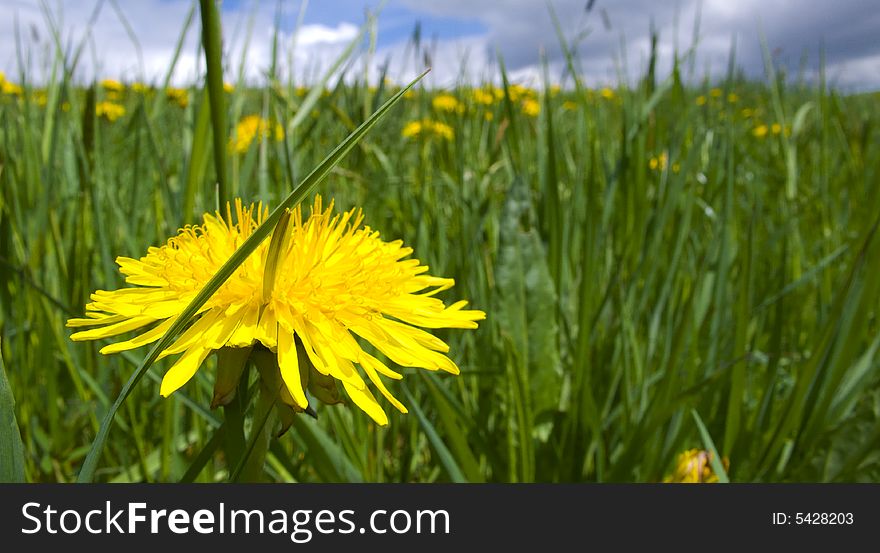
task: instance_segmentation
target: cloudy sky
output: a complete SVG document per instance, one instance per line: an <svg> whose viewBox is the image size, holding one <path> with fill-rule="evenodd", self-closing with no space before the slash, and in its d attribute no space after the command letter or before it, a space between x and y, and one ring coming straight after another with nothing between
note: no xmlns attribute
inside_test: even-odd
<svg viewBox="0 0 880 553"><path fill-rule="evenodd" d="M564 79L563 56L546 0L387 0L310 0L301 11L302 0L282 0L279 19L277 1L225 0L221 6L230 81L242 73L245 79L257 81L269 66L272 40L277 20L286 66L301 80L312 79L357 38L368 13L379 12L374 55L366 56L368 41L358 42L361 54L352 64L350 75L368 71L373 80L386 62L392 78L401 82L423 69L426 53L432 68L431 83L447 87L459 79L496 78L498 53L516 80L537 85L542 76L541 59L546 58L552 80ZM659 33L660 70L668 70L675 52L697 52L686 66L692 80L724 75L734 43L736 64L749 76L763 75L762 35L770 55L794 77L816 78L821 49L824 44L828 81L848 90L880 89L880 4L875 0L838 0L829 3L812 0L683 0L658 2L646 0L551 0L567 41L575 47L580 71L589 84L613 83L640 74L647 62L651 26ZM47 72L53 46L50 28L59 28L67 52L86 39L76 77L85 80L107 77L158 82L164 77L194 0L0 0L0 70L15 77L22 63L34 80ZM191 82L200 72L198 52L198 13L185 37L173 80L178 83ZM409 45L418 25L423 49L417 56Z"/></svg>

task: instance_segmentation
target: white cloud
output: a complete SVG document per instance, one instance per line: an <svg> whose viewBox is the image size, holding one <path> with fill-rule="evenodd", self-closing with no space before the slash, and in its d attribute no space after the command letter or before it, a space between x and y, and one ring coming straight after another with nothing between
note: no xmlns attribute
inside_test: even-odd
<svg viewBox="0 0 880 553"><path fill-rule="evenodd" d="M580 73L590 85L613 83L622 77L632 81L646 69L649 49L648 29L652 21L659 34L659 71L669 71L675 51L682 53L692 46L694 22L700 9L700 37L693 63L685 65L685 75L699 81L706 74L717 78L726 72L732 40L736 40L736 61L751 77L763 75L763 58L758 29L762 29L775 60L795 73L805 51L808 55L808 77L817 73L819 43L825 41L829 81L848 88L880 88L880 44L875 37L880 21L876 0L837 0L833 4L801 0L744 0L734 3L724 0L680 0L675 3L644 0L595 1L592 12L585 12L586 0L553 0L567 40L579 37L576 50ZM545 51L552 80L557 81L565 74L564 58L545 2L533 0L446 0L439 2L420 0L393 0L409 6L417 15L449 17L482 22L485 33L437 41L427 49L433 70L426 84L447 87L460 80L498 80L496 52L501 51L512 79L537 85L544 79L538 52ZM193 3L187 0L142 0L119 3L137 39L135 44L110 2L106 2L92 28L87 25L94 3L81 0L48 0L52 14L62 28L67 56L84 35L89 39L75 76L82 81L105 77L158 82L168 69L183 23ZM261 81L270 63L276 4L266 0L223 12L228 80L236 80L241 70L248 81ZM43 81L53 58L53 48L39 0L7 0L0 5L0 69L14 75L18 68L14 21L18 21L29 78ZM287 32L280 33L282 75L293 73L297 80L315 80L359 33L354 22L339 21L336 25L303 25L295 39ZM369 61L368 73L375 82L385 61L391 60L389 74L397 82L405 82L423 70L426 60L416 57L401 43L383 45ZM173 80L176 84L191 82L201 74L203 64L198 47L199 20L196 13L180 55ZM364 59L353 60L351 77L362 75ZM292 24L298 14L292 11L281 14L286 24ZM285 10L297 10L296 2L282 3Z"/></svg>
<svg viewBox="0 0 880 553"><path fill-rule="evenodd" d="M680 0L676 2L657 2L649 0L596 0L588 14L585 0L552 0L567 39L587 34L579 44L577 57L587 82L594 84L616 80L624 63L627 76L632 79L644 70L649 52L649 30L651 23L659 33L659 68L670 69L674 51L683 52L692 45L693 25L699 10L700 34L694 65L696 80L707 73L717 78L726 72L732 40L736 40L736 60L749 76L763 76L763 57L760 38L761 30L777 62L795 73L805 52L811 67L817 67L820 42L825 44L829 66L839 70L839 84L856 88L880 87L879 67L875 64L875 57L880 54L880 42L876 38L880 17L875 0L838 0L830 3L811 0L781 0L770 2L763 0ZM412 9L428 15L479 20L487 28L486 41L488 48L502 51L510 68L533 74L538 69L538 49L544 48L555 72L562 74L563 56L546 2L530 0L445 0L439 3L420 0L400 0Z"/></svg>
<svg viewBox="0 0 880 553"><path fill-rule="evenodd" d="M82 82L103 78L114 78L132 81L161 82L168 70L192 3L184 0L140 0L136 2L118 2L133 33L128 31L111 3L105 1L93 25L89 25L93 3L66 1L50 4L50 16L61 29L66 55L71 58L73 49L86 37L86 46L74 76ZM261 2L254 9L224 10L221 15L224 32L227 80L237 80L241 69L247 81L261 80L270 65L275 22L274 3ZM0 69L11 75L18 73L18 60L15 33L16 18L21 32L26 71L30 79L43 82L54 58L54 45L50 40L46 16L40 8L39 0L17 0L0 5ZM358 33L358 27L350 22L341 22L334 26L310 24L301 26L294 42L290 33L279 32L280 57L282 64L291 61L304 72L329 65ZM201 75L204 64L199 49L200 22L197 11L185 36L172 79L175 84L190 84Z"/></svg>

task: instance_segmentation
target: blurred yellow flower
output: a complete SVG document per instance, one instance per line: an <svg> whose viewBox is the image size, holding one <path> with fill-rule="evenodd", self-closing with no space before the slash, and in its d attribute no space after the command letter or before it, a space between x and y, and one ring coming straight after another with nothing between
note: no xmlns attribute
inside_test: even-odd
<svg viewBox="0 0 880 553"><path fill-rule="evenodd" d="M47 104L47 100L48 100L46 91L39 90L33 92L32 99L35 104L41 107L45 107Z"/></svg>
<svg viewBox="0 0 880 553"><path fill-rule="evenodd" d="M578 106L575 102L566 100L568 101L563 101L562 108L566 110L572 111L576 110Z"/></svg>
<svg viewBox="0 0 880 553"><path fill-rule="evenodd" d="M513 84L508 87L508 91L511 102L518 102L524 98L534 98L536 94L534 91L522 85L518 84Z"/></svg>
<svg viewBox="0 0 880 553"><path fill-rule="evenodd" d="M745 108L741 110L741 114L743 118L750 118L755 115L755 110L750 108Z"/></svg>
<svg viewBox="0 0 880 553"><path fill-rule="evenodd" d="M105 79L100 82L102 88L110 92L120 92L124 91L125 87L121 82L111 79Z"/></svg>
<svg viewBox="0 0 880 553"><path fill-rule="evenodd" d="M666 168L668 160L668 154L664 151L657 156L653 157L649 160L649 168L653 170L663 170Z"/></svg>
<svg viewBox="0 0 880 553"><path fill-rule="evenodd" d="M713 98L717 98L721 97L723 91L719 88L713 88L709 91L709 95Z"/></svg>
<svg viewBox="0 0 880 553"><path fill-rule="evenodd" d="M189 101L189 95L188 90L179 88L167 88L165 91L166 98L170 101L177 104L180 108L187 108Z"/></svg>
<svg viewBox="0 0 880 553"><path fill-rule="evenodd" d="M239 153L243 153L247 151L256 138L257 143L262 143L264 138L272 138L276 141L281 141L284 136L284 130L280 123L269 121L257 115L249 115L242 118L237 125L229 143L229 149L234 152Z"/></svg>
<svg viewBox="0 0 880 553"><path fill-rule="evenodd" d="M695 102L697 106L701 106L705 105L707 101L705 96L701 95L697 97Z"/></svg>
<svg viewBox="0 0 880 553"><path fill-rule="evenodd" d="M771 126L771 130L772 134L776 135L780 134L782 130L782 126L778 123L773 123Z"/></svg>
<svg viewBox="0 0 880 553"><path fill-rule="evenodd" d="M767 125L762 124L755 127L752 131L753 136L759 138L763 138L767 135L768 131Z"/></svg>
<svg viewBox="0 0 880 553"><path fill-rule="evenodd" d="M132 90L136 93L145 95L152 92L152 88L148 85L138 82L136 82L131 85Z"/></svg>
<svg viewBox="0 0 880 553"><path fill-rule="evenodd" d="M7 95L16 96L21 96L23 92L22 88L18 85L14 83L7 81L2 73L0 73L0 93Z"/></svg>
<svg viewBox="0 0 880 553"><path fill-rule="evenodd" d="M412 138L417 136L421 133L423 126L421 121L411 121L406 124L403 129L401 134L405 138Z"/></svg>
<svg viewBox="0 0 880 553"><path fill-rule="evenodd" d="M485 105L491 105L495 103L496 99L495 95L490 91L478 88L473 91L473 99L475 103Z"/></svg>
<svg viewBox="0 0 880 553"><path fill-rule="evenodd" d="M615 92L611 88L605 87L600 90L600 93L601 97L607 100L610 100L615 98Z"/></svg>
<svg viewBox="0 0 880 553"><path fill-rule="evenodd" d="M727 97L727 101L730 103L736 103L739 101L739 97L736 93L730 92Z"/></svg>
<svg viewBox="0 0 880 553"><path fill-rule="evenodd" d="M712 455L709 451L695 449L691 449L682 453L678 456L676 468L673 473L665 477L663 482L668 483L718 483L718 477L714 472L711 466ZM729 459L723 458L722 463L726 471L729 466Z"/></svg>
<svg viewBox="0 0 880 553"><path fill-rule="evenodd" d="M223 83L223 88L226 93L230 93L234 92L235 88L233 87L235 86L230 83L226 82Z"/></svg>
<svg viewBox="0 0 880 553"><path fill-rule="evenodd" d="M522 110L524 114L530 117L536 117L540 113L541 109L539 102L533 99L525 99L522 104Z"/></svg>
<svg viewBox="0 0 880 553"><path fill-rule="evenodd" d="M432 103L433 108L439 111L452 112L456 112L460 113L464 110L462 104L453 96L449 94L441 94L433 98Z"/></svg>
<svg viewBox="0 0 880 553"><path fill-rule="evenodd" d="M428 119L423 119L419 121L411 121L406 124L402 130L401 135L405 138L415 138L421 136L426 138L430 138L435 136L447 140L452 140L454 137L454 131L450 126L441 122L435 121Z"/></svg>
<svg viewBox="0 0 880 553"><path fill-rule="evenodd" d="M102 117L110 122L114 122L126 113L125 107L119 104L107 101L103 101L96 104L95 110L98 117Z"/></svg>

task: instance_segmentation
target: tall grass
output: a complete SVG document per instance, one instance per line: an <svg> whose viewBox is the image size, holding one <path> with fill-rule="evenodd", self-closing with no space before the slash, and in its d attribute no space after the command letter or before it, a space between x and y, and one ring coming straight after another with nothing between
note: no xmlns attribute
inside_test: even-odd
<svg viewBox="0 0 880 553"><path fill-rule="evenodd" d="M649 72L638 85L603 91L587 88L582 74L562 91L538 82L526 91L499 69L500 94L485 105L473 86L410 92L331 170L319 191L342 207L363 206L369 224L388 238L402 238L435 273L456 278L456 294L489 314L476 333L439 332L463 370L459 378L414 371L397 387L411 410L409 415L390 413L390 426L378 427L356 409L318 406L316 419L298 415L289 432L269 445L264 472L277 481L660 481L684 448L714 449L729 460L730 481L876 481L880 419L876 354L880 256L877 227L880 105L877 95L842 95L820 83L813 88L790 85L773 73L769 61L767 82L748 82L731 73L719 82L696 86L680 81L678 66L667 79ZM147 352L101 356L99 344L70 342L64 321L80 314L92 289L121 287L114 256L139 256L216 205L216 182L225 182L229 195L278 206L327 154L398 89L383 82L373 89L363 75L343 80L335 70L309 90L273 75L260 87L240 83L225 97L225 134L232 137L241 115L256 114L285 123L284 141L263 140L218 166L212 124L221 121L209 100L223 84L189 89L186 108L165 96L168 80L143 93L128 87L118 99L126 114L112 123L95 115L95 106L111 94L98 84L82 87L71 80L76 61L54 29L56 54L46 86L21 75L22 94L0 96L0 344L10 394L0 394L0 421L17 420L24 451L24 476L31 481L73 481L114 401ZM229 479L238 469L224 450L224 416L209 409L217 363L212 359L185 388L162 400L156 386L168 364L163 360L149 367L120 409L102 454L92 460L96 481L212 481ZM455 137L402 137L405 124L427 118L450 126ZM454 95L463 108L444 112L431 104L439 93ZM244 430L260 422L245 403L241 404ZM363 33L333 68L347 64Z"/></svg>

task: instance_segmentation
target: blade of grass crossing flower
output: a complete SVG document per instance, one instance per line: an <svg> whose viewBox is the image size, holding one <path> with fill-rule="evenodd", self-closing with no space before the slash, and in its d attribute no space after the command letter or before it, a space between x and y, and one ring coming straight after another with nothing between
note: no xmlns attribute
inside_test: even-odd
<svg viewBox="0 0 880 553"><path fill-rule="evenodd" d="M331 171L342 159L364 136L403 96L409 89L426 75L430 70L426 70L384 104L331 152L270 214L263 224L252 233L231 256L184 310L179 314L163 337L153 346L147 356L130 377L123 387L104 419L86 458L77 479L80 482L92 482L98 461L117 411L152 364L183 328L190 323L198 311L271 232L286 210L300 203L328 176Z"/></svg>
<svg viewBox="0 0 880 553"><path fill-rule="evenodd" d="M729 483L729 479L726 471L716 449L712 439L697 411L692 409L691 412L697 426L705 447L711 454L710 464L720 483Z"/></svg>

